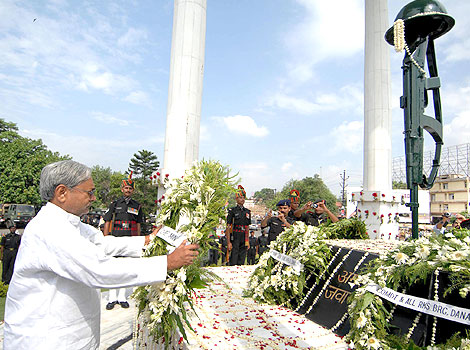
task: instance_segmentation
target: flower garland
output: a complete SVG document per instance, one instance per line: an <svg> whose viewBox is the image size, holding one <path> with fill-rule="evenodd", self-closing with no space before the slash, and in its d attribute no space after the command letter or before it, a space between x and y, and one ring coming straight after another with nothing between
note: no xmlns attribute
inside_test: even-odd
<svg viewBox="0 0 470 350"><path fill-rule="evenodd" d="M367 270L354 281L360 287L349 297L350 304L348 310L350 316L351 329L347 337L351 347L358 349L376 349L380 348L385 350L396 348L397 343L392 346L392 341L388 333L388 320L390 320L389 304L384 304L380 297L367 291L366 286L370 284L376 284L396 290L401 286L406 289L418 281L424 281L433 274L437 277L434 286L434 298L437 299L439 271L448 272L452 282L451 287L443 293L447 293L453 290L458 290L461 297L465 298L470 291L470 242L469 231L459 230L445 235L424 237L412 242L402 244L377 259L372 261ZM463 334L452 337L446 344L434 344L433 349L446 349L450 348L463 349L468 349L470 342ZM405 337L398 340L403 348L407 347L408 341L419 319L419 314L415 319L412 326ZM435 333L433 329L432 341L435 343ZM416 345L413 349L420 349Z"/></svg>
<svg viewBox="0 0 470 350"><path fill-rule="evenodd" d="M305 313L307 316L312 309L316 304L322 295L325 290L329 285L332 279L338 270L343 264L353 251L354 250L349 250L343 257L339 264L337 265L330 275L330 276L326 282L325 282L323 287L315 298L310 306L306 311Z"/></svg>
<svg viewBox="0 0 470 350"><path fill-rule="evenodd" d="M318 282L322 280L324 276L329 269L330 267L339 255L342 250L342 248L340 247L327 266L323 271L316 281L309 290L299 305L295 310L295 312L298 312L308 299L310 295L313 291L316 286L317 286ZM305 280L309 280L313 274L312 272L312 274Z"/></svg>
<svg viewBox="0 0 470 350"><path fill-rule="evenodd" d="M318 227L308 226L301 222L296 222L280 234L276 240L270 243L269 248L283 253L300 262L305 267L298 275L291 266L285 266L266 253L262 255L254 272L249 279L247 288L244 292L245 296L253 297L257 301L271 304L284 305L292 309L294 305L298 305L304 296L304 289L306 285L306 275L307 271L323 271L328 264L331 254L330 250L326 244L321 239L321 233ZM317 275L317 282L319 278Z"/></svg>
<svg viewBox="0 0 470 350"><path fill-rule="evenodd" d="M410 51L405 39L405 23L402 19L398 19L393 23L394 35L394 47L396 52L400 52L405 49L410 58L413 63L424 76L425 77L427 73L418 63L414 58ZM408 21L413 18L422 16L439 15L447 15L440 12L425 12L423 13L419 13L415 15L408 18Z"/></svg>
<svg viewBox="0 0 470 350"><path fill-rule="evenodd" d="M330 330L334 332L338 328L340 327L342 323L346 320L347 317L349 317L349 313L347 312L345 312L343 316L341 318ZM369 253L367 251L361 258L355 266L353 270L352 269L352 274L354 275L367 257L368 257Z"/></svg>
<svg viewBox="0 0 470 350"><path fill-rule="evenodd" d="M155 342L163 342L166 348L170 348L170 340L178 330L187 341L184 324L192 331L192 328L188 321L187 314L183 304L187 302L191 306L193 301L191 295L194 289L206 287L209 282L217 277L209 271L201 268L201 261L210 248L210 236L221 218L225 218L224 205L227 199L234 191L233 177L229 177L229 169L217 162L211 161L202 161L193 165L181 179L175 179L168 183L164 201L157 221L159 225L165 225L185 234L188 242L200 244L200 253L194 264L169 272L166 281L151 285L138 287L133 294L138 310L138 314L143 326L147 327ZM161 238L157 237L149 245L144 256L166 255L171 246Z"/></svg>

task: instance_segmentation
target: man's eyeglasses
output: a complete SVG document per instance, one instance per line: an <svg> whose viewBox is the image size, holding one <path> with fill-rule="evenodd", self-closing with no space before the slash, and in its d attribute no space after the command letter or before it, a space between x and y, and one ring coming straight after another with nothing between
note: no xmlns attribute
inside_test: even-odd
<svg viewBox="0 0 470 350"><path fill-rule="evenodd" d="M77 190L81 192L86 193L88 194L90 198L94 196L96 191L96 188L93 189L89 191L84 190L74 187L70 189L72 189Z"/></svg>

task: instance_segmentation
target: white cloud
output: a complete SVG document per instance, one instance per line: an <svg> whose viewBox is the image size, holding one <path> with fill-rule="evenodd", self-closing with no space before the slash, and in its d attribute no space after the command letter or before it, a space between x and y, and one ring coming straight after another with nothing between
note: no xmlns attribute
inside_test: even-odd
<svg viewBox="0 0 470 350"><path fill-rule="evenodd" d="M12 79L21 75L23 81L16 79L17 84L9 84L12 80L2 82L10 88L10 96L22 101L21 88L26 89L33 94L57 96L57 91L69 91L71 86L84 91L97 90L114 95L124 93L128 94L139 85L129 74L126 64L139 62L139 52L146 49L144 45L136 46L146 38L145 32L135 28L127 29L115 17L101 15L96 9L86 4L78 5L79 14L76 7L71 13L68 6L62 6L60 2L48 3L49 13L43 12L39 15L31 5L5 0L0 3L0 16L5 19L0 22L0 68ZM127 33L119 39L118 33L122 33L124 27ZM31 102L50 105L48 101L38 101ZM131 42L135 44L132 50L126 51ZM116 45L119 40L124 47ZM38 18L33 23L32 18Z"/></svg>
<svg viewBox="0 0 470 350"><path fill-rule="evenodd" d="M460 112L449 124L444 124L444 141L446 145L456 145L461 144L468 143L470 139L470 110Z"/></svg>
<svg viewBox="0 0 470 350"><path fill-rule="evenodd" d="M468 15L470 12L470 2L466 1L448 1L445 5L448 12L455 20L455 26L447 33L436 42L436 51L442 51L444 54L444 62L451 62L466 61L470 60L470 38L468 34L468 29L470 25L470 18Z"/></svg>
<svg viewBox="0 0 470 350"><path fill-rule="evenodd" d="M200 126L200 141L207 141L211 140L211 134L208 127L206 125L202 124Z"/></svg>
<svg viewBox="0 0 470 350"><path fill-rule="evenodd" d="M129 126L130 122L128 120L120 119L110 115L104 113L98 112L92 112L93 118L98 121L102 122L106 124L112 124L122 126Z"/></svg>
<svg viewBox="0 0 470 350"><path fill-rule="evenodd" d="M143 91L134 91L124 98L124 100L138 105L147 106L151 106L151 100L147 93Z"/></svg>
<svg viewBox="0 0 470 350"><path fill-rule="evenodd" d="M255 121L252 117L239 115L223 117L214 117L214 119L222 121L225 126L231 131L235 133L240 134L248 135L256 137L263 137L268 135L269 131L266 127L262 126L258 126Z"/></svg>
<svg viewBox="0 0 470 350"><path fill-rule="evenodd" d="M351 122L344 122L340 125L334 128L330 134L330 138L334 143L333 152L343 152L358 153L362 151L363 139L363 121L353 121Z"/></svg>
<svg viewBox="0 0 470 350"><path fill-rule="evenodd" d="M293 112L305 115L317 114L322 112L331 111L343 111L349 113L353 112L359 115L363 113L363 95L362 86L359 84L350 84L339 89L337 93L325 92L320 91L310 99L303 97L295 97L282 92L279 92L268 98L264 105L272 108L276 108L293 111Z"/></svg>
<svg viewBox="0 0 470 350"><path fill-rule="evenodd" d="M281 171L283 172L287 172L292 168L293 164L291 162L288 162L284 163L281 167Z"/></svg>
<svg viewBox="0 0 470 350"><path fill-rule="evenodd" d="M133 47L139 45L139 46L146 40L148 36L146 31L139 29L133 28L129 28L127 32L122 36L118 39L118 45L121 46Z"/></svg>
<svg viewBox="0 0 470 350"><path fill-rule="evenodd" d="M348 57L361 51L364 44L364 6L362 0L343 0L329 1L307 0L296 0L305 9L304 17L294 29L286 34L284 41L289 51L294 53L289 69L291 78L301 82L305 82L314 76L313 69L316 64L323 61Z"/></svg>
<svg viewBox="0 0 470 350"><path fill-rule="evenodd" d="M129 159L131 159L136 149L152 149L155 145L159 145L163 142L161 138L157 137L152 137L143 139L127 138L129 139L103 138L97 138L86 136L79 136L60 134L38 129L30 130L24 129L19 131L24 136L36 139L41 138L44 144L52 151L58 151L63 155L68 154L73 156L74 160L81 162L89 166L98 164L102 166L109 166L114 170L118 170L123 171L127 169Z"/></svg>

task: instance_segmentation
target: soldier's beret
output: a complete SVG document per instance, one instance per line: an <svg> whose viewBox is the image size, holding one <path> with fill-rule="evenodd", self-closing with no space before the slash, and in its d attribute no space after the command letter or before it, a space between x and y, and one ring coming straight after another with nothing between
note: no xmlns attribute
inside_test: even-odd
<svg viewBox="0 0 470 350"><path fill-rule="evenodd" d="M277 206L290 206L290 200L286 199L282 199L284 200L280 200L277 204Z"/></svg>

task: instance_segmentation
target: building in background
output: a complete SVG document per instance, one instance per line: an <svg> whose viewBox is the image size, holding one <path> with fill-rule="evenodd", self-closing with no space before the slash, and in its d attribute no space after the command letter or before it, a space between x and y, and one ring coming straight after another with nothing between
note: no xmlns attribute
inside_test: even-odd
<svg viewBox="0 0 470 350"><path fill-rule="evenodd" d="M437 178L433 186L430 190L430 195L431 207L430 212L432 219L436 220L436 219L441 217L444 212L448 212L452 214L455 214L463 212L469 212L470 198L469 186L470 178L464 175L451 174L449 175L442 175Z"/></svg>

